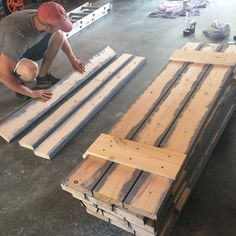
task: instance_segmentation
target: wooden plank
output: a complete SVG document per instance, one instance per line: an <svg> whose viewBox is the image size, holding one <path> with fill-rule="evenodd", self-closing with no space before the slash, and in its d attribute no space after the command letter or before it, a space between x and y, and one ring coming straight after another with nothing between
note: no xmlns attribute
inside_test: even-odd
<svg viewBox="0 0 236 236"><path fill-rule="evenodd" d="M80 129L93 117L96 112L118 92L138 70L143 66L145 62L145 58L141 57L135 57L117 74L108 82L85 104L79 109L65 122L43 142L34 150L35 155L49 159L51 159L78 131Z"/></svg>
<svg viewBox="0 0 236 236"><path fill-rule="evenodd" d="M167 177L171 179L175 179L178 172L184 160L186 155L185 155L167 150L136 142L105 134L101 134L89 148L88 148L83 156L84 158L89 155L92 155L103 159L108 160L131 167L146 171L151 173L156 174Z"/></svg>
<svg viewBox="0 0 236 236"><path fill-rule="evenodd" d="M82 74L78 72L74 72L68 77L63 79L51 88L52 93L53 91L53 96L50 100L46 102L42 102L35 100L33 100L27 104L21 109L0 123L0 134L7 142L11 141L24 130L29 127L29 126L43 115L50 109L57 104L71 92L78 87L92 75L96 72L106 64L113 58L114 58L116 54L109 46L102 51L91 59L89 63L85 67L86 72Z"/></svg>
<svg viewBox="0 0 236 236"><path fill-rule="evenodd" d="M122 205L134 212L144 215L152 219L156 219L157 212L161 206L165 195L168 195L170 187L172 183L172 179L165 179L160 176L155 175L151 175L145 172L142 173L132 168L124 168L124 166L120 166L115 163L104 176L101 181L97 184L93 191L94 196L110 202L111 200L115 204ZM146 137L138 139L139 142L146 142ZM214 50L217 46L210 46L209 49ZM158 139L158 132L154 134ZM150 142L149 145L154 145L155 143ZM134 186L132 190L130 192L131 186ZM190 68L195 66L196 65L191 65ZM123 127L125 127L125 123L123 123ZM172 89L176 88L174 85ZM189 86L190 89L193 86ZM171 119L170 122L174 122ZM112 130L111 132L112 136L113 134ZM140 175L144 175L141 178ZM194 82L192 80L192 85ZM111 191L114 189L116 191ZM124 201L125 197L127 199ZM191 75L187 75L188 77Z"/></svg>
<svg viewBox="0 0 236 236"><path fill-rule="evenodd" d="M207 115L218 96L221 91L221 88L225 80L228 77L229 69L230 68L218 66L210 72L207 78L202 84L197 93L193 96L191 100L182 113L180 118L172 128L169 133L163 141L161 145L162 147L166 147L176 151L187 153L193 144L197 135L201 129L203 124L206 119ZM181 137L181 142L180 140L178 137Z"/></svg>
<svg viewBox="0 0 236 236"><path fill-rule="evenodd" d="M158 146L166 133L169 129L174 121L178 116L182 110L188 100L191 96L198 84L203 80L205 75L209 68L209 67L199 64L195 64L190 67L183 73L181 77L175 85L163 99L159 106L155 109L150 117L142 128L139 132L136 137L137 140L142 140L146 143L151 143ZM210 51L214 50L218 47L216 45L212 45L204 50Z"/></svg>
<svg viewBox="0 0 236 236"><path fill-rule="evenodd" d="M91 210L86 208L87 213L88 213L106 222L110 222L108 218L104 216L99 212L91 211Z"/></svg>
<svg viewBox="0 0 236 236"><path fill-rule="evenodd" d="M54 131L58 127L80 107L95 93L119 70L132 58L132 54L124 54L121 56L110 65L108 66L91 81L66 101L45 119L37 126L30 132L19 141L19 144L22 146L33 150Z"/></svg>
<svg viewBox="0 0 236 236"><path fill-rule="evenodd" d="M130 223L130 227L135 231L135 235L138 236L156 236L156 233L155 232L151 232L144 229L134 224Z"/></svg>
<svg viewBox="0 0 236 236"><path fill-rule="evenodd" d="M174 226L177 221L177 220L180 215L180 211L176 211L176 207L178 210L178 204L181 208L179 209L182 209L189 195L189 193L188 192L192 190L192 186L190 189L188 188L187 192L186 192L182 194L186 196L181 197L179 202L170 210L165 220L164 221L164 225L161 231L160 235L169 235ZM211 140L208 147L203 156L204 162L206 162L209 158L213 150L229 120L232 115L232 114L235 109L235 104L232 104L230 108L226 114L223 120L223 122L219 122L220 126L215 134L215 135ZM189 181L190 186L194 178L194 183L196 183L199 177L202 170L202 168L196 168L196 170L190 182ZM198 163L202 162L200 159ZM215 128L217 129L216 125Z"/></svg>
<svg viewBox="0 0 236 236"><path fill-rule="evenodd" d="M170 60L184 62L184 61L196 63L205 64L209 64L225 66L234 66L236 63L236 54L232 53L212 52L192 51L178 49L170 56Z"/></svg>
<svg viewBox="0 0 236 236"><path fill-rule="evenodd" d="M147 117L151 113L157 102L156 101L162 97L164 92L168 91L169 87L171 87L174 82L186 67L188 65L178 62L169 62L162 72L157 76L153 82L145 91L138 100L133 104L129 110L122 118L114 127L111 132L111 134L119 136L119 137L128 138L132 137L137 130L143 122L143 118ZM97 159L93 157L89 157L84 160L80 163L86 163L86 166L90 167L89 172L83 169L83 165L76 167L68 179L68 183L70 183L73 176L87 176L79 182L77 188L80 184L80 191L89 192L92 194L92 190L94 189L98 182L104 175L109 169L112 163ZM183 48L187 50L194 50L198 48L200 44L194 43L187 43ZM124 180L124 184L128 185L128 182ZM146 104L143 107L143 101ZM132 173L130 177L132 179Z"/></svg>
<svg viewBox="0 0 236 236"><path fill-rule="evenodd" d="M71 192L71 189L75 191L82 192L87 194L91 194L90 187L90 185L94 186L95 182L94 184L94 178L96 182L96 176L99 176L104 175L105 171L107 171L111 165L111 163L101 159L91 156L90 156L86 158L90 160L85 162L84 161L80 162L76 169L72 172L69 175L61 185L64 190ZM82 174L76 170L78 169L84 174ZM91 172L95 174L91 177Z"/></svg>
<svg viewBox="0 0 236 236"><path fill-rule="evenodd" d="M169 62L165 68L161 72L154 80L152 83L137 100L129 109L127 113L122 116L120 120L111 130L111 134L118 136L122 138L126 138L131 139L136 132L138 128L142 125L148 116L150 115L157 105L162 99L173 85L182 73L187 67L188 69L188 64L184 63L176 62ZM187 43L183 48L183 50L193 50L197 49L200 45L196 43Z"/></svg>
<svg viewBox="0 0 236 236"><path fill-rule="evenodd" d="M114 166L107 171L104 176L103 180L99 181L93 190L93 194L97 197L107 201L111 203L114 203L118 205L123 205L123 201L133 184L133 180L134 180L139 176L140 172L131 168L128 168L123 166L119 166L115 164ZM145 99L142 95L139 100L134 104L125 116L129 118L122 119L111 131L110 134L119 136L120 137L124 136L129 136L130 130L125 128L130 127L131 131L135 126L136 130L140 127L138 125L142 124L143 117L139 117L138 111L141 110L148 105L148 100ZM155 84L157 88L160 87L164 89L168 86L169 81L163 86L159 86L157 81L152 84ZM148 94L144 93L148 98L150 91L154 91L154 87L152 89L148 90ZM155 203L158 205L162 202L158 201ZM152 109L148 106L147 112ZM104 186L114 186L114 188L108 187ZM194 46L197 46L191 44L190 48ZM163 92L160 91L161 97ZM138 123L137 122L136 117L138 117ZM157 180L160 176L156 176ZM154 93L157 100L156 95L159 95ZM109 181L107 180L109 175ZM162 81L159 82L162 84ZM169 179L167 182L169 183ZM145 105L144 107L143 102ZM168 75L168 73L165 74ZM165 79L165 77L162 78Z"/></svg>

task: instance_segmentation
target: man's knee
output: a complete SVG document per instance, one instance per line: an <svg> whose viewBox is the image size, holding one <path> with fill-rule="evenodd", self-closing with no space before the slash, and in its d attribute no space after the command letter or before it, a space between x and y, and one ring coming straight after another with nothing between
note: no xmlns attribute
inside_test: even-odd
<svg viewBox="0 0 236 236"><path fill-rule="evenodd" d="M32 81L37 77L38 73L38 64L30 59L22 58L17 64L15 70L15 71L19 76L20 79L26 82L28 82Z"/></svg>

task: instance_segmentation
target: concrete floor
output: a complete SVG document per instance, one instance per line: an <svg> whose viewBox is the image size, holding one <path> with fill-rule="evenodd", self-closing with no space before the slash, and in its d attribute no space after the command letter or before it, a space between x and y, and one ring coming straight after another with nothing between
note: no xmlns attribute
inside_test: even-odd
<svg viewBox="0 0 236 236"><path fill-rule="evenodd" d="M168 57L175 49L179 48L188 41L208 43L213 42L203 35L202 30L207 28L214 20L218 19L231 25L231 39L236 33L235 23L236 19L234 0L213 0L208 8L201 11L201 16L193 18L197 21L196 34L186 38L182 38L182 32L185 27L184 18L174 19L161 19L149 18L148 14L162 2L158 0L117 0L113 0L113 9L109 15L70 39L71 44L77 56L89 59L107 46L113 48L118 54L129 53L147 57L147 63L140 73L117 95L98 114L79 134L70 141L54 160L50 161L35 157L32 152L22 148L17 144L17 140L9 144L0 138L0 236L30 235L41 236L111 236L115 235L128 236L126 232L87 214L78 201L69 194L61 189L60 184L65 177L74 169L81 160L81 156L85 150L101 132L107 132L111 127L147 87L168 61ZM236 112L231 119L201 177L186 205L178 222L171 235L176 236L236 236L236 160L234 156L236 152ZM0 117L22 105L15 98L13 93L1 85ZM63 77L73 71L64 55L60 53L52 67L52 72L59 77ZM108 1L95 1L95 4L101 5Z"/></svg>

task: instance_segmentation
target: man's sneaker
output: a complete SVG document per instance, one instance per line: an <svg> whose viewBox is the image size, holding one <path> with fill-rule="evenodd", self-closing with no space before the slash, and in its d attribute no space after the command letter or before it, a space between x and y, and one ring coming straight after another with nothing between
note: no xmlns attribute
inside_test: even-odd
<svg viewBox="0 0 236 236"><path fill-rule="evenodd" d="M16 92L15 94L17 99L21 101L28 101L26 100L30 99L30 97Z"/></svg>
<svg viewBox="0 0 236 236"><path fill-rule="evenodd" d="M57 83L60 79L57 78L50 74L46 74L45 76L41 77L39 76L36 78L37 82L37 88L43 89L48 88L52 86Z"/></svg>

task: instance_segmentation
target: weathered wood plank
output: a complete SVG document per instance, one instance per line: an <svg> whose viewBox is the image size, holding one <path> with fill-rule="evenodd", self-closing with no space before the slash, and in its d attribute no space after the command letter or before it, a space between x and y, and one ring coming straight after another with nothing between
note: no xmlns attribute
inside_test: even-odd
<svg viewBox="0 0 236 236"><path fill-rule="evenodd" d="M111 134L121 137L125 138L125 137L129 138L133 136L143 122L143 117L147 117L151 112L156 103L163 97L163 91L167 91L182 72L186 68L187 64L177 62L170 62L163 70L160 75L157 76L151 85L147 88L143 94L131 107L128 111L122 118L114 127L111 132ZM87 163L87 166L91 166L95 167L94 169L90 168L90 172L86 172L87 179L82 180L77 184L80 185L80 190L86 192L92 192L96 185L110 167L112 163L92 158L89 157L82 161ZM80 176L84 175L84 169L79 165L70 176L69 183L73 178L73 174ZM183 48L187 50L194 50L201 46L197 43L187 43ZM143 107L143 101L146 104ZM91 161L91 164L88 163ZM99 172L96 171L99 170Z"/></svg>
<svg viewBox="0 0 236 236"><path fill-rule="evenodd" d="M110 65L108 66L101 72L91 81L83 87L75 94L66 101L52 113L30 132L22 138L19 142L20 145L33 150L54 131L58 127L80 107L99 89L119 70L132 58L132 54L124 54L121 56Z"/></svg>
<svg viewBox="0 0 236 236"><path fill-rule="evenodd" d="M175 139L172 139L170 143L175 146L176 149L173 148L168 145L163 145L163 147L171 148L173 150L178 150L179 152L184 151L184 153L188 154L185 149L180 149L177 144L176 146L175 143L177 142L182 145L183 138L182 137L178 132L178 135L175 136ZM133 207L129 205L131 205L133 204L128 195L127 199L128 200L124 203L127 208L132 207L130 208L134 211ZM206 84L209 80L209 75L210 75L212 79L215 78L216 78L214 73L211 73L206 77L202 84L205 82ZM188 120L183 121L185 122L185 126L181 121L182 126L185 127L189 124L189 118L190 120L195 118L194 114L191 118L189 115ZM136 192L136 195L141 197L140 198L144 197L145 195L145 192L142 192L142 193L142 195L140 191ZM198 102L202 103L200 97L202 97L202 94L205 94L205 89L203 93L199 93L199 100ZM167 186L166 191L166 193L168 193L171 187ZM183 114L181 112L179 120L178 118L177 121L178 122L183 116ZM199 107L194 107L196 113L199 109ZM140 189L144 186L143 185L141 186L139 182L138 185ZM218 68L218 66L212 69L211 72ZM194 142L192 139L188 139L189 142L191 140L192 144ZM148 185L143 189L148 189L146 188L150 185L149 184L147 180ZM156 211L157 214L158 209L155 209L155 211L153 207L154 212ZM133 194L131 195L136 196L132 193L132 189L131 192L128 194ZM224 77L223 79L222 77L222 81L225 81ZM137 208L138 206L136 203L135 207ZM228 67L228 72L230 69L230 67ZM141 174L140 179L142 179L142 175ZM184 110L185 111L187 108L184 109ZM148 192L146 192L146 194L148 194ZM224 66L223 71L225 68ZM135 187L137 184L136 182ZM179 138L180 136L181 138L181 139ZM200 89L199 91L201 91ZM155 215L154 213L153 215ZM194 67L194 64L193 65ZM172 135L171 136L172 138ZM151 185L151 182L150 183Z"/></svg>
<svg viewBox="0 0 236 236"><path fill-rule="evenodd" d="M87 155L92 155L103 159L108 160L124 165L146 171L151 173L156 174L167 177L174 180L185 158L185 155L164 149L158 148L153 146L135 142L126 139L122 139L118 137L105 134L101 134L89 148L88 148L83 156L85 159Z"/></svg>
<svg viewBox="0 0 236 236"><path fill-rule="evenodd" d="M170 60L174 61L178 61L182 62L186 61L196 63L205 64L209 64L225 66L234 66L236 63L236 55L231 53L213 52L192 51L188 51L180 49L178 49L170 56Z"/></svg>
<svg viewBox="0 0 236 236"><path fill-rule="evenodd" d="M6 119L3 120L0 125L0 135L8 142L12 141L19 134L33 123L64 98L75 89L81 85L85 81L93 74L97 71L113 58L114 58L116 54L111 48L107 47L102 51L98 54L92 58L85 68L86 72L82 74L78 72L74 72L68 77L60 81L50 89L53 93L53 97L49 101L45 102L41 102L36 100L33 100L27 104L21 109Z"/></svg>
<svg viewBox="0 0 236 236"><path fill-rule="evenodd" d="M102 159L99 159L95 157L91 156L90 156L86 158L90 160L85 162L84 161L80 162L76 169L72 172L69 175L61 185L64 190L71 192L72 190L88 194L91 194L90 187L90 185L94 186L94 179L97 183L96 178L98 176L103 176L106 171L108 170L112 163L106 161ZM78 172L77 170L78 168L81 172ZM91 172L95 174L91 176ZM82 171L83 174L81 174Z"/></svg>
<svg viewBox="0 0 236 236"><path fill-rule="evenodd" d="M94 195L95 196L107 201L114 201L114 203L120 205L124 204L130 210L146 216L150 218L155 219L158 210L162 204L164 198L163 196L169 194L169 189L172 183L171 179L167 179L163 180L160 176L147 174L146 172L141 173L141 172L138 173L136 169L130 168L125 168L123 171L124 166L117 166L117 164L113 164L112 168L105 174L103 178L95 188L93 191ZM158 135L162 135L162 133L154 133L155 137L156 137L153 142L147 143L150 145L154 145L157 138L158 140ZM211 46L203 50L215 50L217 46ZM146 137L138 139L134 138L139 142L146 142ZM190 91L194 83L195 82L190 80L187 82L192 84L189 87ZM168 120L171 124L176 117L171 117L173 118ZM176 105L176 108L172 107L173 110L178 109L178 104L173 104L173 106ZM203 67L199 68L198 64L197 67L199 69L198 74L202 71ZM111 186L114 186L115 192L111 192ZM116 178L120 175L118 172L122 173L122 178ZM138 188L134 187L130 192L131 187L135 185ZM143 176L142 178L136 179L142 174ZM171 88L176 90L176 85ZM124 198L128 195L127 199L124 202ZM187 73L187 78L191 77ZM190 68L195 66L196 65L191 65ZM185 97L183 94L182 101ZM149 200L153 197L153 201ZM124 128L126 123L123 123ZM124 180L127 176L127 181ZM183 81L184 79L185 73L183 76ZM157 123L150 117L150 119ZM189 93L188 89L186 93ZM166 100L163 103L164 106ZM145 128L145 125L141 126ZM111 132L112 136L113 134L112 130ZM161 188L159 190L157 186ZM150 188L153 191L149 191ZM153 211L151 214L151 208ZM160 191L161 194L157 193ZM140 207L138 210L138 205Z"/></svg>
<svg viewBox="0 0 236 236"><path fill-rule="evenodd" d="M55 156L56 153L77 133L92 117L95 113L119 91L139 69L143 66L145 62L145 58L141 57L135 57L123 68L109 81L93 96L79 109L65 122L35 149L34 153L38 156L50 159Z"/></svg>

